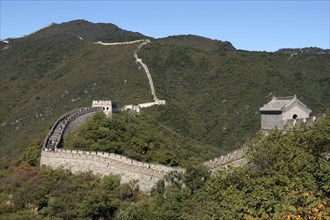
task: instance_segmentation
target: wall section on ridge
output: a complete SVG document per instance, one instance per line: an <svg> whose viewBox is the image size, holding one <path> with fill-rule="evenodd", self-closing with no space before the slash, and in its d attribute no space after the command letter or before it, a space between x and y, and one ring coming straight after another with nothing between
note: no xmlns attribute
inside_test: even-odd
<svg viewBox="0 0 330 220"><path fill-rule="evenodd" d="M75 131L79 127L87 122L87 120L97 113L96 111L94 112L90 112L85 114L78 117L69 124L68 125L64 131L63 137L67 137L65 136Z"/></svg>
<svg viewBox="0 0 330 220"><path fill-rule="evenodd" d="M107 175L120 175L121 179L121 183L127 183L133 180L138 180L138 184L141 191L150 191L152 187L156 184L158 180L163 179L165 175L171 172L184 172L185 170L181 168L168 167L163 165L139 162L120 155L110 153L98 152L93 152L77 150L62 150L58 149L57 151L42 151L40 165L50 167L54 169L62 168L71 171L72 173L87 172L91 172L94 174L102 176Z"/></svg>

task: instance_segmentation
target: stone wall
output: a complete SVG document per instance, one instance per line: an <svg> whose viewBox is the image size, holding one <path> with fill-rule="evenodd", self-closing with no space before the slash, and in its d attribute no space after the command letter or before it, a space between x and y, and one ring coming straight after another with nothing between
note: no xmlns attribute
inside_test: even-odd
<svg viewBox="0 0 330 220"><path fill-rule="evenodd" d="M108 175L112 174L121 176L121 183L127 183L132 180L138 180L139 188L144 191L149 191L155 184L159 180L172 171L175 172L184 172L185 170L181 168L175 168L162 165L159 164L145 163L130 159L121 155L111 153L83 151L79 150L63 150L59 149L56 151L42 151L41 156L41 166L46 166L54 168L61 168L69 170L74 173L83 172L91 172L98 175Z"/></svg>
<svg viewBox="0 0 330 220"><path fill-rule="evenodd" d="M225 155L212 159L208 161L204 162L204 165L210 168L211 172L213 172L224 167L231 166L238 167L246 165L249 161L245 158L245 154L246 148L242 148L234 151ZM283 121L285 125L284 128L287 129L291 129L302 124L304 124L308 126L312 126L317 122L325 117L325 114L318 114L320 115L312 116L307 118L301 119L292 119Z"/></svg>
<svg viewBox="0 0 330 220"><path fill-rule="evenodd" d="M296 115L297 119L304 118L308 118L310 113L311 112L306 111L306 109L302 107L298 104L297 104L288 109L284 112L283 112L282 116L283 118L281 119L286 120L293 119L293 116Z"/></svg>
<svg viewBox="0 0 330 220"><path fill-rule="evenodd" d="M246 148L242 148L240 149L239 149L227 154L228 155L223 155L205 162L204 161L204 165L208 167L213 171L221 167L232 166L233 166L237 167L246 165L248 161L244 158L245 154Z"/></svg>
<svg viewBox="0 0 330 220"><path fill-rule="evenodd" d="M103 111L107 117L111 117L112 115L113 110L112 107L112 101L110 100L93 100L92 105L92 107L98 107L103 109Z"/></svg>
<svg viewBox="0 0 330 220"><path fill-rule="evenodd" d="M66 135L71 133L77 129L77 128L86 123L88 119L92 117L96 112L95 110L94 112L90 112L82 115L79 117L78 117L68 125L64 131L64 132L63 136L65 137Z"/></svg>
<svg viewBox="0 0 330 220"><path fill-rule="evenodd" d="M154 102L144 103L139 104L137 105L141 108L146 108L156 105L165 105L165 101L163 100L159 100Z"/></svg>
<svg viewBox="0 0 330 220"><path fill-rule="evenodd" d="M261 129L267 129L265 130L273 129L277 127L277 128L282 129L283 127L283 123L284 121L282 119L282 114L278 112L262 112L261 115Z"/></svg>
<svg viewBox="0 0 330 220"><path fill-rule="evenodd" d="M304 124L308 126L313 126L314 124L315 123L324 118L325 118L325 114L319 114L315 116L311 116L307 118L296 119L292 119L286 120L284 122L285 125L284 126L285 129L291 129L297 126Z"/></svg>
<svg viewBox="0 0 330 220"><path fill-rule="evenodd" d="M50 150L48 146L50 139L58 134L62 140L64 133L68 132L88 117L96 111L102 111L102 108L89 107L73 110L62 116L56 121L45 140L41 156L41 166L46 166L54 168L61 168L69 170L74 173L83 172L91 172L98 175L110 175L112 174L121 176L121 183L127 183L133 180L137 180L141 190L148 191L153 187L158 180L163 179L165 175L171 172L185 172L185 169L179 168L175 168L157 164L139 162L117 154L101 152L94 152L78 150L61 150L56 147ZM210 169L210 173L214 173L214 171L229 166L233 166L237 167L246 165L248 161L245 157L246 147L234 151L226 155L223 155L205 162L202 164ZM311 126L316 122L325 117L325 114L318 115L303 119L293 119L285 121L285 128L289 129L301 124L305 124ZM63 122L65 127L60 129Z"/></svg>
<svg viewBox="0 0 330 220"><path fill-rule="evenodd" d="M73 110L72 110L63 115L55 122L47 136L44 141L43 145L42 150L52 150L57 149L63 139L63 136L66 130L72 122L76 120L78 118L84 115L92 112L101 111L101 108L95 107L83 107Z"/></svg>

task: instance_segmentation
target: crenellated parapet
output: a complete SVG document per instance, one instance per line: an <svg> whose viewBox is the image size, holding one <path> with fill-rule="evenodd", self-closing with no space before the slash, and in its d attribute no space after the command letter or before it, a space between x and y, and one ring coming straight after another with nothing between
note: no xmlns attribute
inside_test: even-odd
<svg viewBox="0 0 330 220"><path fill-rule="evenodd" d="M112 107L112 101L110 100L93 100L92 105L92 107L97 107L102 108L103 111L107 117L111 117L112 115L113 110Z"/></svg>
<svg viewBox="0 0 330 220"><path fill-rule="evenodd" d="M291 129L295 127L299 126L303 124L307 126L312 126L317 122L323 119L327 115L323 114L319 114L315 116L311 116L307 118L293 119L285 120L284 123L284 128L287 129Z"/></svg>
<svg viewBox="0 0 330 220"><path fill-rule="evenodd" d="M172 172L172 171L177 172L183 172L186 170L185 169L174 167L169 167L161 164L147 163L135 160L118 154L105 152L86 151L80 150L75 150L57 149L55 153L57 153L63 156L73 157L77 157L79 158L84 157L87 159L93 159L98 160L109 159L113 161L114 162L121 163L123 167L124 166L134 167L137 171L141 171L145 173L149 173L152 172L156 174L159 173L166 174Z"/></svg>
<svg viewBox="0 0 330 220"><path fill-rule="evenodd" d="M207 161L205 162L204 163L205 166L209 167L212 171L220 167L233 166L244 166L247 162L248 161L244 158L245 154L246 148L243 148L236 150L225 155L223 155Z"/></svg>
<svg viewBox="0 0 330 220"><path fill-rule="evenodd" d="M120 175L122 184L133 180L137 180L141 190L148 191L161 179L167 174L171 172L185 172L186 169L169 167L164 165L151 163L146 163L131 159L124 156L112 153L77 150L72 150L58 149L61 143L64 135L76 122L92 113L98 111L103 111L107 104L111 105L111 103L104 103L104 101L93 101L94 107L85 107L76 109L68 112L62 116L54 123L44 142L41 154L41 166L46 166L54 168L54 169L61 168L67 169L74 173L81 172L91 172L100 175Z"/></svg>
<svg viewBox="0 0 330 220"><path fill-rule="evenodd" d="M55 151L42 151L40 164L42 166L46 166L54 168L61 168L69 170L74 173L85 172L91 172L97 175L120 175L122 184L134 180L138 180L138 183L141 190L148 191L161 179L163 179L165 175L171 172L175 172L180 173L185 172L185 169L165 166L160 164L146 163L131 159L124 156L112 153L77 150L66 150L58 149Z"/></svg>
<svg viewBox="0 0 330 220"><path fill-rule="evenodd" d="M214 171L220 168L230 166L235 166L235 167L247 165L248 161L245 157L245 153L247 148L243 147L243 148L236 150L225 155L223 155L205 162L204 163L205 166L209 167L211 171ZM325 114L317 114L319 115L307 117L309 118L293 119L285 120L284 123L285 124L284 129L292 129L295 127L302 125L310 126L310 127L315 125L315 123L325 118Z"/></svg>

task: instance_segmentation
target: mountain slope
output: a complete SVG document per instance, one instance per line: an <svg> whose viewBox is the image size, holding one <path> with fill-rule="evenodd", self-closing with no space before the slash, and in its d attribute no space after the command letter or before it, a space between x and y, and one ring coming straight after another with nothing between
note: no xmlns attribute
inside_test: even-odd
<svg viewBox="0 0 330 220"><path fill-rule="evenodd" d="M54 121L62 114L72 109L82 106L90 106L92 101L96 99L110 99L116 101L120 105L152 101L150 94L150 89L147 77L142 69L138 69L138 65L135 63L134 52L138 44L114 46L107 46L97 45L90 41L81 40L74 35L65 33L72 27L71 33L84 34L76 32L77 21L48 27L24 38L10 40L9 44L2 44L0 59L1 83L1 107L0 112L1 152L11 153L17 155L28 144L29 140L36 138L40 142ZM121 41L128 39L136 35L119 29L116 40ZM87 23L84 27L90 25L98 30L104 26ZM107 32L108 36L112 36L113 25L105 25L110 27L110 31ZM106 41L108 38L95 38ZM101 32L100 36L106 36ZM85 32L89 34L89 29ZM5 160L8 158L0 158Z"/></svg>
<svg viewBox="0 0 330 220"><path fill-rule="evenodd" d="M313 114L325 111L329 106L330 89L329 84L330 54L300 54L292 58L286 54L278 53L256 52L229 50L210 50L196 49L202 43L191 38L186 38L186 45L194 45L190 47L182 47L182 43L160 39L147 46L140 54L148 65L153 76L158 94L166 100L168 104L165 108L159 108L155 110L150 109L150 113L154 115L157 119L185 134L209 144L222 148L232 149L242 144L244 140L260 129L260 117L258 109L274 95L281 96L296 95L313 110Z"/></svg>
<svg viewBox="0 0 330 220"><path fill-rule="evenodd" d="M295 94L316 113L323 112L329 107L330 88L329 83L330 54L299 54L291 58L289 54L241 51L237 50L228 42L216 41L196 36L189 35L169 37L164 39L152 40L150 44L143 46L139 54L150 69L158 97L167 101L167 106L149 108L145 111L160 123L187 137L228 151L238 147L247 139L255 134L259 129L260 117L257 109L270 99L272 95L285 96ZM110 46L95 45L95 41L111 42L142 39L147 37L140 34L122 30L112 24L95 24L81 20L49 26L26 37L17 39L9 39L9 44L1 43L0 65L1 79L0 97L1 101L0 118L1 145L0 154L8 157L1 157L1 167L7 167L12 161L11 157L17 158L25 147L31 145L40 145L55 120L66 111L82 106L90 106L93 99L110 99L116 102L119 107L129 104L152 101L148 80L143 70L138 68L133 56L137 44Z"/></svg>

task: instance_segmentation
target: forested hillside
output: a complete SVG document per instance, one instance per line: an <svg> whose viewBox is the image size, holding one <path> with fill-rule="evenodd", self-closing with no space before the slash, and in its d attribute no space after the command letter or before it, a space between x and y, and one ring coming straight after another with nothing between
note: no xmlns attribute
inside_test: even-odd
<svg viewBox="0 0 330 220"><path fill-rule="evenodd" d="M301 53L293 57L289 54L281 53L255 52L235 50L230 43L217 41L189 35L187 36L178 36L155 40L152 44L146 46L141 54L151 70L159 96L167 100L168 106L149 109L149 113L168 126L176 129L180 132L188 136L220 148L229 150L239 146L260 129L260 119L259 108L269 101L273 95L280 96L296 95L313 110L313 115L322 112L329 107L330 99L330 53L316 54Z"/></svg>
<svg viewBox="0 0 330 220"><path fill-rule="evenodd" d="M153 107L144 111L159 123L186 137L220 149L224 152L237 148L258 131L260 122L258 108L268 101L273 95L284 96L295 94L316 113L324 112L329 105L330 90L329 85L330 53L317 54L301 53L291 58L290 54L243 51L237 50L230 43L191 35L185 36L173 36L162 39L151 39L151 43L143 47L139 53L151 71L158 97L166 100L167 106ZM1 42L0 66L1 76L1 105L0 118L1 144L0 153L7 156L1 158L0 167L4 168L16 161L27 146L39 147L51 126L58 117L67 111L82 106L90 106L93 99L109 99L117 103L118 107L128 104L140 103L152 100L147 78L143 70L135 63L133 53L137 46L133 44L129 45L105 46L93 44L94 41L118 42L148 38L140 34L123 30L112 24L95 24L82 20L55 24L23 38L9 39L9 43Z"/></svg>
<svg viewBox="0 0 330 220"><path fill-rule="evenodd" d="M120 41L145 38L141 35L124 31L111 24L95 24L79 20L58 25L54 25L26 37L17 39L10 39L8 44L2 43L0 58L1 84L0 90L1 94L1 109L0 113L1 127L1 155L7 155L7 157L1 157L1 167L7 166L11 161L11 155L15 158L20 155L23 149L29 145L41 145L42 140L46 135L48 131L57 118L66 112L81 106L90 106L93 99L110 99L120 105L151 101L148 80L143 70L139 70L133 55L137 45L123 45L116 47L106 47L94 44L93 41L104 40L111 40ZM80 40L77 36L78 34L91 40Z"/></svg>

